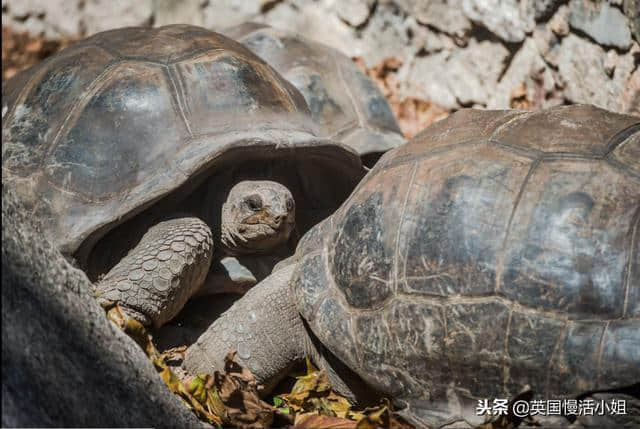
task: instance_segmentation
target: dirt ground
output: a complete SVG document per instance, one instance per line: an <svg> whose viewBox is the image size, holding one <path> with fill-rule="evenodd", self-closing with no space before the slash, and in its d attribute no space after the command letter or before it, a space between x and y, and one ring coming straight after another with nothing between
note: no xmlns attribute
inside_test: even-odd
<svg viewBox="0 0 640 429"><path fill-rule="evenodd" d="M447 116L450 112L438 106L427 101L411 97L400 97L396 90L397 84L395 79L396 73L401 64L395 59L390 59L373 68L366 68L361 58L353 58L359 67L376 82L389 101L391 107L405 136L410 138L432 123ZM9 79L20 71L36 64L48 57L73 43L75 39L47 39L43 37L12 31L10 27L2 26L2 81Z"/></svg>

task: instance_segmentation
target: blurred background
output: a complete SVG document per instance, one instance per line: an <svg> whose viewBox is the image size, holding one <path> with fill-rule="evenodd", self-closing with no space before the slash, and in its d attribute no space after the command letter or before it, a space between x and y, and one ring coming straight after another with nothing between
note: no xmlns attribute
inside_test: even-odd
<svg viewBox="0 0 640 429"><path fill-rule="evenodd" d="M615 111L640 115L640 0L208 0L2 0L2 80L7 79L22 69L38 62L76 40L104 30L131 25L157 26L175 23L190 23L217 31L246 21L263 22L282 29L291 30L336 48L352 58L368 74L373 77L389 100L405 135L410 137L429 124L462 107L535 109L560 104L589 103Z"/></svg>

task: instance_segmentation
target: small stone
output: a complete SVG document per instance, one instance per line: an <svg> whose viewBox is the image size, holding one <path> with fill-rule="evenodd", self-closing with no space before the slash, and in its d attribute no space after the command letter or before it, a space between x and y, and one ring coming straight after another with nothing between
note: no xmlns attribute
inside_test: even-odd
<svg viewBox="0 0 640 429"><path fill-rule="evenodd" d="M486 28L493 33L502 39L508 42L519 42L523 41L527 33L532 32L535 25L535 8L533 0L462 0L462 9L467 18Z"/></svg>
<svg viewBox="0 0 640 429"><path fill-rule="evenodd" d="M177 23L187 23L200 26L203 24L204 18L201 8L202 0L183 0L179 1L171 0L154 0L154 25L160 26Z"/></svg>
<svg viewBox="0 0 640 429"><path fill-rule="evenodd" d="M621 100L621 110L622 112L640 117L640 68L637 68L626 82L625 87Z"/></svg>
<svg viewBox="0 0 640 429"><path fill-rule="evenodd" d="M571 34L563 39L561 47L558 51L558 67L559 75L566 86L564 96L573 103L580 103L593 104L599 107L615 111L622 111L623 96L627 89L628 81L635 67L634 63L635 59L632 53L618 56L612 76L608 76L604 60L606 54L603 48L580 37Z"/></svg>
<svg viewBox="0 0 640 429"><path fill-rule="evenodd" d="M413 17L408 16L406 21L407 29L410 29L413 35L412 38L411 43L415 50L417 52L422 50L425 53L433 53L441 51L445 49L451 50L455 48L455 44L451 37L437 33L425 26L417 23Z"/></svg>
<svg viewBox="0 0 640 429"><path fill-rule="evenodd" d="M8 14L3 11L2 18L3 26L8 25L14 30L21 31L26 31L32 34L41 34L50 38L57 38L61 36L68 36L77 37L81 30L81 19L82 13L80 12L81 0L54 1L48 0L20 0L8 2Z"/></svg>
<svg viewBox="0 0 640 429"><path fill-rule="evenodd" d="M431 55L416 58L411 67L403 92L403 96L411 96L432 102L441 106L447 109L454 109L460 107L454 95L448 86L447 73L447 59L451 53L447 51L442 51Z"/></svg>
<svg viewBox="0 0 640 429"><path fill-rule="evenodd" d="M629 20L630 29L636 42L640 42L640 0L623 0L623 10L625 14Z"/></svg>
<svg viewBox="0 0 640 429"><path fill-rule="evenodd" d="M207 2L205 7L201 9L202 18L204 26L215 31L219 31L222 29L236 25L246 21L254 20L260 15L261 5L262 1L215 0ZM173 0L174 3L180 3Z"/></svg>
<svg viewBox="0 0 640 429"><path fill-rule="evenodd" d="M391 3L378 3L375 13L371 16L367 25L361 32L359 38L355 39L356 46L359 48L355 55L351 52L345 52L345 48L349 51L349 47L336 47L340 50L351 56L362 56L367 66L370 67L377 65L389 58L398 56L410 43L404 16L396 5Z"/></svg>
<svg viewBox="0 0 640 429"><path fill-rule="evenodd" d="M370 12L374 2L373 0L342 0L340 6L337 11L339 17L353 27L357 27L365 23L369 17Z"/></svg>
<svg viewBox="0 0 640 429"><path fill-rule="evenodd" d="M357 36L357 30L341 19L337 12L343 2L322 2L322 4L308 0L299 0L294 4L283 0L270 9L267 13L260 15L256 21L263 22L286 31L292 31L303 35L307 38L319 41L341 51L349 56L363 55L362 45ZM254 2L231 0L224 0L234 4L249 4ZM230 26L235 24L228 21L224 26ZM219 13L220 7L216 4L216 13ZM372 23L370 21L366 27Z"/></svg>
<svg viewBox="0 0 640 429"><path fill-rule="evenodd" d="M529 107L537 108L541 107L544 101L544 97L545 93L551 91L554 87L555 83L551 72L537 50L536 43L533 39L528 39L514 56L507 70L502 77L486 106L491 109L504 109L511 108L511 96L515 91L519 89L524 91L523 95L528 102L533 104Z"/></svg>
<svg viewBox="0 0 640 429"><path fill-rule="evenodd" d="M153 15L153 0L141 0L134 2L127 0L85 0L82 12L82 24L85 28L90 29L90 34L121 27L134 26L147 26L151 22Z"/></svg>
<svg viewBox="0 0 640 429"><path fill-rule="evenodd" d="M547 17L561 4L563 0L534 0L535 8L535 17L536 21L544 20Z"/></svg>
<svg viewBox="0 0 640 429"><path fill-rule="evenodd" d="M629 28L628 20L620 10L612 6L607 2L589 2L582 0L572 0L570 3L570 17L569 22L572 27L581 31L600 44L607 46L613 46L625 50L629 48L631 44L631 32Z"/></svg>
<svg viewBox="0 0 640 429"><path fill-rule="evenodd" d="M424 25L428 25L452 36L461 37L465 36L471 29L471 23L462 11L461 6L462 0L437 0L433 1L413 0L405 0L407 12L419 22Z"/></svg>

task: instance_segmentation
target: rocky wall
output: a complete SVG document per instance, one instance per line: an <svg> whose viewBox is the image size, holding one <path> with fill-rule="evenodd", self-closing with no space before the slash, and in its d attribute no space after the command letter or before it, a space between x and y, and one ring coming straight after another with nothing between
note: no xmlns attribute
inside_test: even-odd
<svg viewBox="0 0 640 429"><path fill-rule="evenodd" d="M3 24L52 37L86 35L111 28L128 25L161 25L178 22L195 24L218 30L249 20L253 20L296 31L337 48L360 61L379 82L393 101L416 100L438 107L435 113L466 107L508 108L536 108L565 103L590 103L616 111L640 114L640 15L640 0L208 0L2 0Z"/></svg>

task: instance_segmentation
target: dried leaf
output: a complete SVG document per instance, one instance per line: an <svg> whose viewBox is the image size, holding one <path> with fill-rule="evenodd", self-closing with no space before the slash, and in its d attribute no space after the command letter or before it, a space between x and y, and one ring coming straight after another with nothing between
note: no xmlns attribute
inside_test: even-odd
<svg viewBox="0 0 640 429"><path fill-rule="evenodd" d="M335 417L323 415L319 415L312 413L306 413L297 415L294 423L294 427L299 429L308 428L345 429L352 429L356 428L356 422L345 418Z"/></svg>
<svg viewBox="0 0 640 429"><path fill-rule="evenodd" d="M296 378L297 380L289 394L281 395L281 398L295 411L318 408L324 404L316 402L310 406L305 405L311 398L315 398L329 394L331 389L327 374L324 370L319 371L313 366L307 357L307 374Z"/></svg>
<svg viewBox="0 0 640 429"><path fill-rule="evenodd" d="M270 426L274 417L274 408L260 399L258 383L248 369L241 367L234 359L236 353L230 353L225 359L225 374L217 371L214 374L214 385L217 390L219 397L225 408L227 417L230 423L236 426L261 428Z"/></svg>
<svg viewBox="0 0 640 429"><path fill-rule="evenodd" d="M362 429L389 428L391 427L391 414L387 406L383 406L372 409L364 411L365 416L357 422L356 429Z"/></svg>
<svg viewBox="0 0 640 429"><path fill-rule="evenodd" d="M195 377L189 384L188 389L171 370L165 361L166 356L162 354L152 361L159 371L162 379L168 387L170 391L179 396L188 408L192 409L198 417L207 422L220 427L228 423L225 414L224 405L220 402L214 389L208 389L207 379L208 375L204 377ZM192 394L197 391L197 395Z"/></svg>

